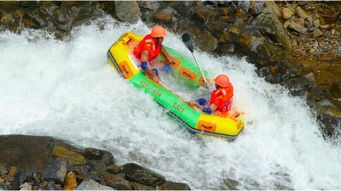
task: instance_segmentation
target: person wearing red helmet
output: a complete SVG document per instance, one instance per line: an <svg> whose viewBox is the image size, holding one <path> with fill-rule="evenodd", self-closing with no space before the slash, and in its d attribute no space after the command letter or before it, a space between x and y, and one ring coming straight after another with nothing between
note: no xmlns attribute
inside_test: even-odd
<svg viewBox="0 0 341 191"><path fill-rule="evenodd" d="M219 74L214 80L216 88L211 94L211 98L208 104L207 105L207 101L203 98L198 99L197 102L190 102L189 105L198 107L204 112L208 114L214 113L215 114L222 116L226 116L231 107L233 95L233 86L230 82L229 77L223 74Z"/></svg>
<svg viewBox="0 0 341 191"><path fill-rule="evenodd" d="M140 66L142 70L144 70L150 78L157 82L159 81L158 72L152 61L153 60L162 52L168 59L168 60L172 61L172 58L162 46L162 41L163 43L164 38L167 34L166 30L161 26L157 25L152 28L151 33L145 36L141 41L134 49L133 53L136 58L141 62ZM163 68L162 69L167 72L171 70L170 66L167 64L163 64Z"/></svg>

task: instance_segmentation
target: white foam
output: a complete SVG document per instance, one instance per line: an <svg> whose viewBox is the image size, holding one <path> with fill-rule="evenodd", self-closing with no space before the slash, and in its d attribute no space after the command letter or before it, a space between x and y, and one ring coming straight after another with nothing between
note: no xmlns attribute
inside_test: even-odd
<svg viewBox="0 0 341 191"><path fill-rule="evenodd" d="M108 17L96 21L90 25L82 26L74 30L70 39L62 42L41 37L44 32L28 30L20 35L4 32L0 33L0 134L19 134L48 135L68 140L85 147L95 147L108 150L114 153L119 163L136 162L155 170L170 180L188 183L192 188L203 189L227 189L228 179L239 181L238 189L279 189L278 185L298 189L340 189L341 159L340 148L332 146L325 142L319 133L318 126L303 99L289 96L286 89L278 85L271 85L256 75L254 66L243 60L227 57L216 57L197 51L195 53L202 67L209 72L211 78L222 72L229 75L235 88L234 106L245 112L247 123L245 129L235 142L230 143L208 138L200 139L179 128L149 96L138 90L124 80L107 64L106 51L124 32L129 31L145 34L150 30L142 21L134 25L121 24ZM180 40L180 36L170 33L164 43L190 56L188 51ZM101 31L99 25L104 25Z"/></svg>

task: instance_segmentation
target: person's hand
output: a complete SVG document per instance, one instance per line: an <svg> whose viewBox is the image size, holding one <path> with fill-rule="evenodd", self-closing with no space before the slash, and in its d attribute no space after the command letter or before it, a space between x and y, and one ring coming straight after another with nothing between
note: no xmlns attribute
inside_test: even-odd
<svg viewBox="0 0 341 191"><path fill-rule="evenodd" d="M166 59L168 59L169 64L175 65L177 61L176 58L175 58L171 56L170 56Z"/></svg>

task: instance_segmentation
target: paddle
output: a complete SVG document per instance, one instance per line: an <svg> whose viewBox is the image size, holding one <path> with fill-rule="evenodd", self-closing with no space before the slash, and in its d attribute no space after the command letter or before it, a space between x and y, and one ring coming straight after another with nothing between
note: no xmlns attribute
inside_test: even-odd
<svg viewBox="0 0 341 191"><path fill-rule="evenodd" d="M207 81L199 64L198 63L196 58L193 53L193 46L192 42L191 37L188 33L186 33L182 35L182 40L187 48L189 49L194 59L196 64L200 71L204 81L206 85L208 85Z"/></svg>

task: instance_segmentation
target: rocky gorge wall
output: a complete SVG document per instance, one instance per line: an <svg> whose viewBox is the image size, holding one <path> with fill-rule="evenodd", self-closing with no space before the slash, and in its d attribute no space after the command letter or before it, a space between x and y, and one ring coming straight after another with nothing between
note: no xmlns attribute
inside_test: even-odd
<svg viewBox="0 0 341 191"><path fill-rule="evenodd" d="M191 190L187 184L168 181L161 175L151 170L134 163L128 163L121 166L117 164L113 155L106 151L93 148L78 148L64 141L48 137L16 135L11 135L7 136L0 136L0 190L19 190L17 189L27 190L115 190Z"/></svg>
<svg viewBox="0 0 341 191"><path fill-rule="evenodd" d="M149 25L160 24L175 33L181 34L186 31L192 34L197 47L201 50L216 55L236 55L241 57L245 56L249 62L255 64L258 74L269 82L286 86L293 96L305 96L311 109L321 124L323 134L328 138L339 137L341 116L341 94L340 89L341 81L340 8L341 2L289 2L253 1L223 2L205 1L185 2L175 1L155 2L151 1L83 2L72 1L64 2L53 1L49 2L22 2L0 2L0 30L8 30L19 33L23 28L42 29L54 34L57 39L66 39L73 27L86 23L104 14L109 14L119 21L133 23L141 19Z"/></svg>

